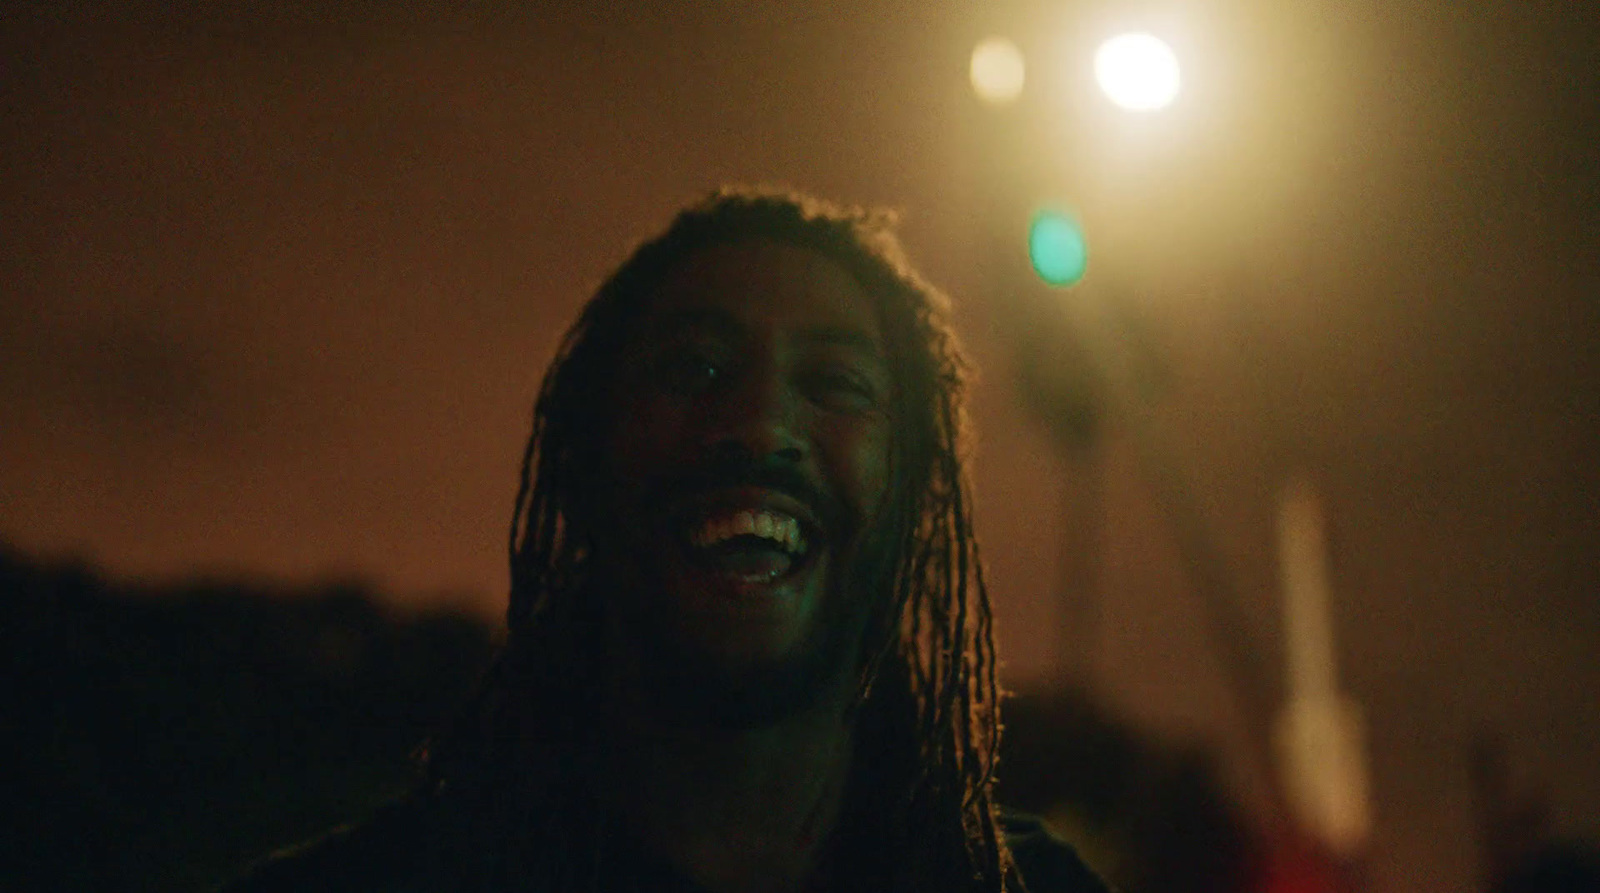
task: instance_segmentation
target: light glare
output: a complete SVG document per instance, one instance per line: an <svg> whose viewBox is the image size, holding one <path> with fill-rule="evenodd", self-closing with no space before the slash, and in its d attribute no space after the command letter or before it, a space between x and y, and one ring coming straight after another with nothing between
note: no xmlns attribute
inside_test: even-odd
<svg viewBox="0 0 1600 893"><path fill-rule="evenodd" d="M1002 37L989 37L979 43L972 53L970 65L970 79L974 90L981 99L992 104L1010 103L1020 95L1025 81L1025 63L1021 52L1015 44Z"/></svg>
<svg viewBox="0 0 1600 893"><path fill-rule="evenodd" d="M1097 81L1108 97L1121 108L1137 111L1149 111L1164 107L1172 102L1179 90L1180 75L1177 57L1166 43L1148 33L1130 33L1111 38L1101 45L1095 56L1095 73Z"/></svg>

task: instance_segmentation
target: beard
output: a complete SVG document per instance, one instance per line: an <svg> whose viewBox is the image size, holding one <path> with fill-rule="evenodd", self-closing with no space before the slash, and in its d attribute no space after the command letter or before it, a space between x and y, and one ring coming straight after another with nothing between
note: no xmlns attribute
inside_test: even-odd
<svg viewBox="0 0 1600 893"><path fill-rule="evenodd" d="M628 653L625 685L641 707L671 721L735 730L765 728L851 693L858 674L867 606L878 593L845 587L842 580L830 582L830 593L802 639L784 655L735 662L706 648L660 614L669 609L631 603L618 619L619 647Z"/></svg>
<svg viewBox="0 0 1600 893"><path fill-rule="evenodd" d="M646 707L685 722L732 730L764 728L811 710L840 694L853 677L860 638L837 624L819 625L791 655L732 668L675 635L650 635L635 643L641 659L636 685Z"/></svg>

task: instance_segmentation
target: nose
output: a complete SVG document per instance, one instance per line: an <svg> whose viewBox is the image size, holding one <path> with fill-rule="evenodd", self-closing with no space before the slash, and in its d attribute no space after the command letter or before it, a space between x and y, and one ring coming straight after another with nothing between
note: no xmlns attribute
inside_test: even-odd
<svg viewBox="0 0 1600 893"><path fill-rule="evenodd" d="M798 421L799 407L795 395L779 369L769 359L747 367L716 403L706 445L716 453L759 461L777 459L790 463L799 463L805 456L804 440L800 435Z"/></svg>

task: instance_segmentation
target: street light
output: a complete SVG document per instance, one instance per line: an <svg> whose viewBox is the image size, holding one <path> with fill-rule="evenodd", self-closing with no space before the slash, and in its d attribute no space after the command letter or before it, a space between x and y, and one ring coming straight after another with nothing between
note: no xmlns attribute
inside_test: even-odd
<svg viewBox="0 0 1600 893"><path fill-rule="evenodd" d="M1137 32L1123 34L1109 39L1102 44L1096 54L1094 64L1096 80L1109 98L1120 107L1132 111L1153 111L1169 105L1177 95L1180 84L1180 71L1176 55L1166 43L1151 34Z"/></svg>

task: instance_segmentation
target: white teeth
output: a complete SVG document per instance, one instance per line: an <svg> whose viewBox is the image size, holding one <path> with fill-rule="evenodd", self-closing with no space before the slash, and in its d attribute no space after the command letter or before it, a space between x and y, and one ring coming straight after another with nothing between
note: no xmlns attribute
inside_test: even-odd
<svg viewBox="0 0 1600 893"><path fill-rule="evenodd" d="M805 543L801 535L798 521L793 518L783 518L778 526L779 537L790 553L799 553L804 551Z"/></svg>
<svg viewBox="0 0 1600 893"><path fill-rule="evenodd" d="M772 540L782 545L790 554L797 554L804 551L806 547L798 520L783 513L767 510L743 510L732 513L707 518L689 533L689 540L694 546L701 547L711 546L736 536L752 535Z"/></svg>

